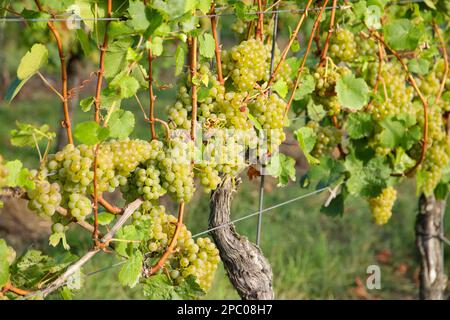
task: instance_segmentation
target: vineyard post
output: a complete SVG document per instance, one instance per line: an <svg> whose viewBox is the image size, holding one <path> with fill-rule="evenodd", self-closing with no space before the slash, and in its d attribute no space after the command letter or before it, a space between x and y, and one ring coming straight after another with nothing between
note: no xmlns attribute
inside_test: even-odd
<svg viewBox="0 0 450 320"><path fill-rule="evenodd" d="M445 273L442 238L443 234L443 219L445 211L446 200L438 200L434 195L430 196L426 196L422 194L419 199L419 211L416 220L415 232L416 236L416 245L419 253L421 269L420 270L420 282L419 295L420 299L431 300L445 300L445 292L447 285L447 277Z"/></svg>

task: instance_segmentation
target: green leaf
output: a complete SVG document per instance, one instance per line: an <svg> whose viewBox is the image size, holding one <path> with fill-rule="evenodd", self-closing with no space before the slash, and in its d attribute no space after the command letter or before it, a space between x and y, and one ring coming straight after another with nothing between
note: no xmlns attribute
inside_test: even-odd
<svg viewBox="0 0 450 320"><path fill-rule="evenodd" d="M152 51L152 55L155 56L160 56L163 52L164 49L163 44L163 38L161 37L153 37L151 41L147 41L146 45L147 49L151 49Z"/></svg>
<svg viewBox="0 0 450 320"><path fill-rule="evenodd" d="M315 103L313 99L308 99L307 110L308 117L312 120L318 122L322 120L326 115L327 114L322 105L318 104Z"/></svg>
<svg viewBox="0 0 450 320"><path fill-rule="evenodd" d="M17 95L20 91L24 85L30 78L27 78L23 80L17 78L13 81L12 81L8 88L4 99L10 103Z"/></svg>
<svg viewBox="0 0 450 320"><path fill-rule="evenodd" d="M345 159L345 165L350 174L350 177L347 181L347 188L350 194L365 197L373 197L378 195L381 191L381 190L387 186L387 180L389 179L391 171L384 158L382 157L378 157L371 159L365 166L362 161L356 159L352 154Z"/></svg>
<svg viewBox="0 0 450 320"><path fill-rule="evenodd" d="M295 159L292 158L281 153L276 153L271 159L269 164L267 168L269 173L274 177L279 179L279 183L278 181L278 186L286 186L290 180L295 181L296 179L295 163Z"/></svg>
<svg viewBox="0 0 450 320"><path fill-rule="evenodd" d="M308 73L303 73L301 77L300 83L295 93L294 100L300 100L304 98L306 96L314 91L315 85L315 81L313 76Z"/></svg>
<svg viewBox="0 0 450 320"><path fill-rule="evenodd" d="M147 29L149 26L149 20L147 20L146 11L147 9L145 4L141 1L130 1L128 11L131 18L128 22L129 25L134 29L138 31L142 31Z"/></svg>
<svg viewBox="0 0 450 320"><path fill-rule="evenodd" d="M347 120L345 124L345 129L350 138L355 139L360 139L364 137L367 137L371 135L374 129L372 118L369 113L353 113L349 115Z"/></svg>
<svg viewBox="0 0 450 320"><path fill-rule="evenodd" d="M83 122L78 124L75 128L74 132L74 136L82 143L88 145L94 145L99 143L108 138L109 134L109 129L102 127L94 121Z"/></svg>
<svg viewBox="0 0 450 320"><path fill-rule="evenodd" d="M89 38L85 31L82 29L77 29L76 32L77 37L78 41L79 42L85 56L90 56L92 49Z"/></svg>
<svg viewBox="0 0 450 320"><path fill-rule="evenodd" d="M197 0L197 8L204 14L205 14L209 13L211 6L212 0Z"/></svg>
<svg viewBox="0 0 450 320"><path fill-rule="evenodd" d="M122 267L119 273L119 279L120 283L124 286L128 286L132 288L138 283L141 276L142 269L143 263L143 256L140 251L136 251L125 263Z"/></svg>
<svg viewBox="0 0 450 320"><path fill-rule="evenodd" d="M163 26L164 17L156 10L150 9L147 13L147 19L150 23L145 33L146 38L148 38L152 35Z"/></svg>
<svg viewBox="0 0 450 320"><path fill-rule="evenodd" d="M411 124L410 119L405 120L403 119L399 119L396 117L389 117L380 122L383 130L379 135L380 144L385 147L392 148L399 146L406 150L412 147L415 143L419 141L420 137L420 129L417 125L410 127L407 126Z"/></svg>
<svg viewBox="0 0 450 320"><path fill-rule="evenodd" d="M424 75L428 73L430 65L429 61L419 58L414 58L416 59L409 60L408 63L408 68L410 71L420 75Z"/></svg>
<svg viewBox="0 0 450 320"><path fill-rule="evenodd" d="M0 288L1 288L7 284L9 280L10 270L8 259L8 256L9 250L5 240L1 239L0 240Z"/></svg>
<svg viewBox="0 0 450 320"><path fill-rule="evenodd" d="M98 221L99 225L105 226L110 224L115 218L116 217L114 214L107 212L102 212L98 214Z"/></svg>
<svg viewBox="0 0 450 320"><path fill-rule="evenodd" d="M343 175L345 171L345 167L341 162L334 159L330 157L326 157L321 159L320 163L318 165L310 167L309 171L307 173L302 179L303 187L307 187L312 181L316 186L316 188L320 188L327 187L342 181Z"/></svg>
<svg viewBox="0 0 450 320"><path fill-rule="evenodd" d="M23 187L27 189L34 189L35 185L34 182L30 178L30 174L27 168L23 168L23 163L19 160L13 160L15 161L10 161L5 164L6 169L8 173L7 178L6 185L10 187Z"/></svg>
<svg viewBox="0 0 450 320"><path fill-rule="evenodd" d="M94 97L88 97L80 101L80 105L83 112L89 112L91 110L92 106L94 103Z"/></svg>
<svg viewBox="0 0 450 320"><path fill-rule="evenodd" d="M372 5L368 6L364 15L365 16L364 20L367 26L372 29L379 29L382 27L381 23L381 19L382 13L380 7L375 5Z"/></svg>
<svg viewBox="0 0 450 320"><path fill-rule="evenodd" d="M29 124L17 122L16 124L19 129L14 129L10 131L11 139L11 144L19 147L28 146L35 147L37 143L45 139L49 141L53 140L56 136L55 132L51 132L48 125L43 125L39 127Z"/></svg>
<svg viewBox="0 0 450 320"><path fill-rule="evenodd" d="M27 52L23 58L22 58L17 71L17 77L21 80L27 79L36 74L41 67L47 63L48 57L48 50L44 45L40 44L34 44L30 51Z"/></svg>
<svg viewBox="0 0 450 320"><path fill-rule="evenodd" d="M210 33L205 33L198 38L199 44L199 51L202 56L209 59L214 57L215 53L215 41L213 37Z"/></svg>
<svg viewBox="0 0 450 320"><path fill-rule="evenodd" d="M263 127L262 126L259 122L252 114L248 113L247 114L247 115L250 120L253 124L253 125L257 130L262 131L263 131Z"/></svg>
<svg viewBox="0 0 450 320"><path fill-rule="evenodd" d="M339 103L343 106L353 111L360 110L363 106L367 104L369 100L369 89L363 78L357 78L352 74L341 77L337 82L336 87L336 91Z"/></svg>
<svg viewBox="0 0 450 320"><path fill-rule="evenodd" d="M284 79L280 79L273 84L272 88L275 92L279 94L280 97L284 99L286 96L288 92L288 87L287 83Z"/></svg>
<svg viewBox="0 0 450 320"><path fill-rule="evenodd" d="M191 275L189 275L179 286L175 286L175 291L180 298L185 300L190 299L197 299L202 296L206 294L200 286L196 280L195 276Z"/></svg>
<svg viewBox="0 0 450 320"><path fill-rule="evenodd" d="M302 127L300 128L294 132L294 134L309 164L318 164L319 160L312 156L310 153L313 149L315 145L316 141L316 135L313 129L308 127Z"/></svg>
<svg viewBox="0 0 450 320"><path fill-rule="evenodd" d="M133 132L135 125L135 118L132 112L119 109L119 110L114 111L111 115L109 122L108 121L110 132L110 138L124 139L128 137Z"/></svg>
<svg viewBox="0 0 450 320"><path fill-rule="evenodd" d="M124 73L120 73L110 82L109 87L110 88L122 99L133 97L136 93L140 86L138 81L133 77Z"/></svg>
<svg viewBox="0 0 450 320"><path fill-rule="evenodd" d="M446 200L447 196L449 192L449 185L444 183L440 182L436 187L434 191L435 196L437 200Z"/></svg>
<svg viewBox="0 0 450 320"><path fill-rule="evenodd" d="M125 38L119 39L110 43L105 58L105 75L104 73L106 79L110 79L114 77L125 68L126 64L127 64L126 57L128 50L128 48L132 47L133 43L133 37L127 37Z"/></svg>
<svg viewBox="0 0 450 320"><path fill-rule="evenodd" d="M385 25L384 28L386 40L391 47L395 50L414 50L418 45L421 37L423 33L423 27L418 26L414 24L411 20L407 19L399 19L391 22Z"/></svg>
<svg viewBox="0 0 450 320"><path fill-rule="evenodd" d="M72 291L67 287L69 286L64 286L60 291L61 296L63 299L64 300L73 300L73 298Z"/></svg>
<svg viewBox="0 0 450 320"><path fill-rule="evenodd" d="M66 250L70 250L70 247L67 242L65 233L63 232L55 232L54 234L53 232L49 238L49 244L54 247L58 246L59 243L62 242L63 248Z"/></svg>
<svg viewBox="0 0 450 320"><path fill-rule="evenodd" d="M143 283L143 292L145 296L149 299L154 300L171 300L175 292L172 284L169 278L164 274L158 274L150 277Z"/></svg>
<svg viewBox="0 0 450 320"><path fill-rule="evenodd" d="M179 44L175 52L175 76L176 76L180 75L183 70L185 62L186 50L185 46L183 44Z"/></svg>

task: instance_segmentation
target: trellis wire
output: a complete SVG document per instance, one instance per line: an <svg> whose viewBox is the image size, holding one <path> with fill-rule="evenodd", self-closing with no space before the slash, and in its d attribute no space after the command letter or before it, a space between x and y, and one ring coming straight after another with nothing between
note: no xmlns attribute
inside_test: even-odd
<svg viewBox="0 0 450 320"><path fill-rule="evenodd" d="M69 18L32 18L14 17L10 16L6 17L0 19L0 22L58 22L58 21L62 22L66 21L72 16L71 21L125 21L130 19L126 17L110 18L84 18L68 13L63 15ZM278 10L260 11L249 12L245 14L248 15L271 14L288 13L295 14L304 13L306 9L276 9ZM212 14L198 15L195 17L202 18L207 18L225 16L234 16L237 14L234 12L223 12ZM388 4L399 4L418 3L422 3L427 0L402 0L400 1L393 1ZM329 6L325 7L325 10L330 10L334 9L341 10L346 10L351 8L351 5L340 5L336 6ZM317 7L307 10L312 12L320 10L322 8ZM226 8L217 8L218 11Z"/></svg>

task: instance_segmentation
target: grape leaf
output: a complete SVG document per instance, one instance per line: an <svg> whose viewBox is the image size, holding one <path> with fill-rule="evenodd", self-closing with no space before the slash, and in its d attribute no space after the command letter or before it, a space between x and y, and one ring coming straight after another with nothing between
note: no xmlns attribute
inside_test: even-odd
<svg viewBox="0 0 450 320"><path fill-rule="evenodd" d="M179 44L175 52L175 76L176 76L180 75L183 70L185 62L185 58L187 50L186 49L184 45L185 44Z"/></svg>
<svg viewBox="0 0 450 320"><path fill-rule="evenodd" d="M391 47L395 50L414 50L418 45L421 37L423 33L423 25L416 25L408 19L398 19L389 23L384 26L384 32L386 40Z"/></svg>
<svg viewBox="0 0 450 320"><path fill-rule="evenodd" d="M133 77L124 73L119 73L110 83L108 87L114 91L116 95L120 96L120 98L124 99L132 97L135 95L140 86L138 81Z"/></svg>
<svg viewBox="0 0 450 320"><path fill-rule="evenodd" d="M149 26L149 20L147 19L146 12L147 8L145 4L141 1L130 1L128 11L131 18L128 22L128 23L133 29L137 31L141 31L146 30Z"/></svg>
<svg viewBox="0 0 450 320"><path fill-rule="evenodd" d="M382 15L380 7L375 5L372 5L368 6L364 15L365 19L364 20L367 26L372 29L379 29L382 27L381 22L381 17Z"/></svg>
<svg viewBox="0 0 450 320"><path fill-rule="evenodd" d="M355 139L360 139L364 137L367 137L371 135L374 129L372 118L369 113L353 113L349 115L347 120L345 124L345 129L350 138Z"/></svg>
<svg viewBox="0 0 450 320"><path fill-rule="evenodd" d="M143 292L145 296L149 299L154 300L171 300L175 292L172 284L169 278L164 274L158 274L152 276L145 280L143 284Z"/></svg>
<svg viewBox="0 0 450 320"><path fill-rule="evenodd" d="M210 33L205 33L198 38L199 44L199 51L202 56L206 58L213 58L215 54L215 41L213 37Z"/></svg>
<svg viewBox="0 0 450 320"><path fill-rule="evenodd" d="M88 145L94 145L99 143L108 138L110 131L108 128L101 127L99 124L94 121L83 122L78 124L75 128L74 132L74 136L82 143Z"/></svg>
<svg viewBox="0 0 450 320"><path fill-rule="evenodd" d="M61 242L62 242L63 248L66 250L70 250L70 247L67 242L65 233L63 232L54 232L56 233L52 233L49 238L49 244L54 247L55 247Z"/></svg>
<svg viewBox="0 0 450 320"><path fill-rule="evenodd" d="M23 163L19 160L13 160L15 161L10 161L5 164L8 174L7 176L6 185L10 187L23 187L29 189L35 189L35 184L30 178L30 173L27 168L23 168Z"/></svg>
<svg viewBox="0 0 450 320"><path fill-rule="evenodd" d="M110 138L124 139L128 137L133 131L135 126L135 118L132 112L119 109L119 110L114 111L111 115L109 122L108 121L110 132Z"/></svg>
<svg viewBox="0 0 450 320"><path fill-rule="evenodd" d="M345 191L345 187L336 197L332 199L328 206L323 205L320 210L320 212L332 217L343 216L344 212L344 207L345 209L344 203L346 196Z"/></svg>
<svg viewBox="0 0 450 320"><path fill-rule="evenodd" d="M80 101L80 105L83 112L88 112L92 109L91 108L94 103L94 97L88 97Z"/></svg>
<svg viewBox="0 0 450 320"><path fill-rule="evenodd" d="M196 280L195 276L191 275L189 275L179 286L175 286L174 289L176 293L180 298L185 300L190 299L197 299L202 296L206 294L200 286Z"/></svg>
<svg viewBox="0 0 450 320"><path fill-rule="evenodd" d="M278 93L280 97L284 99L286 96L288 92L288 87L287 83L284 79L280 79L274 83L272 87L273 90Z"/></svg>
<svg viewBox="0 0 450 320"><path fill-rule="evenodd" d="M37 73L40 68L47 63L48 57L48 49L43 45L38 43L33 45L33 46L25 55L22 59L17 70L17 77L21 80L28 79L32 76Z"/></svg>
<svg viewBox="0 0 450 320"><path fill-rule="evenodd" d="M409 60L408 63L408 68L410 71L420 75L424 75L427 74L429 69L430 65L429 61L419 58L414 58L416 59Z"/></svg>
<svg viewBox="0 0 450 320"><path fill-rule="evenodd" d="M138 283L141 276L142 269L143 263L143 256L140 251L136 251L125 263L122 267L119 273L119 279L120 283L124 286L128 286L132 288Z"/></svg>
<svg viewBox="0 0 450 320"><path fill-rule="evenodd" d="M164 49L163 44L163 39L164 38L155 36L155 37L152 38L151 41L147 41L146 44L147 49L153 50L152 51L152 55L155 56L160 56L163 52Z"/></svg>
<svg viewBox="0 0 450 320"><path fill-rule="evenodd" d="M10 273L10 269L8 259L8 254L9 250L5 240L1 239L0 240L0 289L8 283Z"/></svg>
<svg viewBox="0 0 450 320"><path fill-rule="evenodd" d="M394 148L398 146L402 147L403 149L407 150L415 143L420 139L420 128L417 126L408 127L408 122L404 120L400 119L396 117L389 117L380 122L383 129L379 136L380 142L382 146L390 148Z"/></svg>
<svg viewBox="0 0 450 320"><path fill-rule="evenodd" d="M300 147L304 154L309 164L318 164L319 160L312 156L310 153L313 149L315 145L316 141L316 135L313 129L308 127L302 127L300 128L294 132L294 134L298 142Z"/></svg>
<svg viewBox="0 0 450 320"><path fill-rule="evenodd" d="M310 167L309 171L302 177L301 182L302 187L308 187L311 182L313 182L316 184L316 188L321 188L329 186L339 182L342 180L345 169L344 165L340 162L330 157L326 157L321 159L320 163L318 165Z"/></svg>
<svg viewBox="0 0 450 320"><path fill-rule="evenodd" d="M383 157L378 157L371 159L368 163L364 165L363 162L355 158L356 157L352 154L345 159L345 166L351 175L347 181L347 188L350 194L365 197L373 197L378 195L382 189L386 187L391 172Z"/></svg>
<svg viewBox="0 0 450 320"><path fill-rule="evenodd" d="M278 186L286 186L290 180L295 181L296 179L295 163L297 162L292 158L281 153L277 153L271 157L270 162L267 168L268 171L273 177L278 178Z"/></svg>
<svg viewBox="0 0 450 320"><path fill-rule="evenodd" d="M367 104L369 99L369 89L363 78L357 78L352 74L341 77L337 82L336 87L336 91L339 103L343 106L353 111L360 110L363 106Z"/></svg>
<svg viewBox="0 0 450 320"><path fill-rule="evenodd" d="M313 76L308 73L303 73L301 77L300 83L295 93L294 100L300 100L304 98L307 95L314 91L315 85L315 81Z"/></svg>
<svg viewBox="0 0 450 320"><path fill-rule="evenodd" d="M17 78L13 81L12 81L8 88L5 96L5 100L7 100L10 104L12 101L17 95L28 80L28 79L21 80Z"/></svg>
<svg viewBox="0 0 450 320"><path fill-rule="evenodd" d="M211 6L211 4L212 0L197 0L197 8L204 14L205 14L209 13Z"/></svg>
<svg viewBox="0 0 450 320"><path fill-rule="evenodd" d="M49 125L43 125L39 127L29 124L17 122L16 124L19 129L14 129L10 131L11 139L11 144L18 147L29 146L35 147L37 143L44 139L51 141L56 137L55 133L50 131Z"/></svg>

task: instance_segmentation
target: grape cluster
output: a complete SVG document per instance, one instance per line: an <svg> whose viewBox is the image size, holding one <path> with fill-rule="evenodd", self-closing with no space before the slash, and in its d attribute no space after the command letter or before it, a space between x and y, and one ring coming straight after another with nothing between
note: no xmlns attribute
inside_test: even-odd
<svg viewBox="0 0 450 320"><path fill-rule="evenodd" d="M336 66L331 59L328 59L326 65L319 65L313 74L315 81L315 88L313 98L317 103L322 105L327 112L327 114L331 116L340 114L341 110L341 106L338 100L335 89L337 81L343 76L349 72L348 68Z"/></svg>
<svg viewBox="0 0 450 320"><path fill-rule="evenodd" d="M334 150L341 141L342 139L342 132L334 126L320 126L318 122L314 121L309 121L306 127L312 128L316 134L316 141L313 150L311 151L311 155L317 158L320 158L324 156L329 156Z"/></svg>
<svg viewBox="0 0 450 320"><path fill-rule="evenodd" d="M351 62L356 58L357 54L357 43L354 34L350 30L343 28L338 28L335 32L334 36L331 38L330 45L330 56L337 61Z"/></svg>
<svg viewBox="0 0 450 320"><path fill-rule="evenodd" d="M397 62L389 62L382 65L381 80L379 84L379 96L383 99L375 99L369 106L368 110L376 120L382 120L391 115L407 114L411 114L415 115L418 109L416 107L413 103L414 94L414 90L411 86L407 86L406 75L401 65ZM373 68L369 81L374 86L376 82L378 70L378 63L373 62Z"/></svg>
<svg viewBox="0 0 450 320"><path fill-rule="evenodd" d="M60 191L60 186L56 183L51 183L40 173L36 171L32 171L31 174L35 187L26 191L29 199L28 206L29 209L32 210L41 215L48 216L52 216L60 205L62 198Z"/></svg>
<svg viewBox="0 0 450 320"><path fill-rule="evenodd" d="M397 196L397 192L394 188L390 186L382 190L381 194L376 197L369 199L369 203L372 211L372 214L376 224L381 225L386 224L392 215L392 209L395 202Z"/></svg>
<svg viewBox="0 0 450 320"><path fill-rule="evenodd" d="M171 278L175 284L180 284L189 276L194 276L196 280L203 290L208 290L211 285L218 264L220 260L218 250L209 238L199 238L195 241L192 237L191 232L187 230L186 226L182 224L175 248L173 253L164 266ZM146 207L142 206L139 215L139 220L146 219L151 220L150 236L146 246L148 252L147 256L153 261L164 253L174 234L176 228L177 220L173 215L167 214L164 206L153 206L147 202Z"/></svg>

